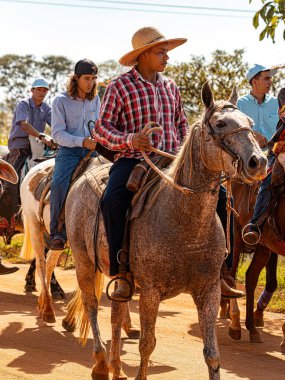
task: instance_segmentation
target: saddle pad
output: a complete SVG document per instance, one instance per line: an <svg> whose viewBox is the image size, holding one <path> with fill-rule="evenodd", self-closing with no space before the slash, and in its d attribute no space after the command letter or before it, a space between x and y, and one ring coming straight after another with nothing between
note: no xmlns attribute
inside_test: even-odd
<svg viewBox="0 0 285 380"><path fill-rule="evenodd" d="M96 193L100 199L106 187L109 177L109 172L110 168L112 165L112 163L106 163L99 166L96 166L92 168L87 170L84 174L88 183L92 189L96 192Z"/></svg>
<svg viewBox="0 0 285 380"><path fill-rule="evenodd" d="M129 219L130 221L134 219L139 217L144 209L149 210L147 209L151 208L156 199L160 192L161 188L161 181L160 177L157 176L150 181L140 190L136 193L132 201L132 207Z"/></svg>
<svg viewBox="0 0 285 380"><path fill-rule="evenodd" d="M51 180L52 175L53 167L48 167L47 169L41 170L30 180L29 185L29 189L32 193L34 197L37 201L40 201L41 195L48 182ZM48 195L47 198L49 198Z"/></svg>

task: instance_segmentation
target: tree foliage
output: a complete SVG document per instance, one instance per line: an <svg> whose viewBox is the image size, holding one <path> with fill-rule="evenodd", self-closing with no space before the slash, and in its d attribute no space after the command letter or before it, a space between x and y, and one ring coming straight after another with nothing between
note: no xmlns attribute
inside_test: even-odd
<svg viewBox="0 0 285 380"><path fill-rule="evenodd" d="M184 63L173 65L166 68L166 75L174 79L180 89L182 97L185 107L189 114L190 120L194 119L202 112L201 91L202 86L205 81L209 81L212 87L215 99L224 99L228 97L234 85L247 90L248 86L245 76L248 65L243 62L244 49L239 49L230 54L222 50L213 51L211 60L208 64L203 56L192 56L191 61Z"/></svg>
<svg viewBox="0 0 285 380"><path fill-rule="evenodd" d="M276 29L279 25L283 26L283 38L285 41L285 0L274 0L270 1L266 0L261 0L262 4L264 4L261 9L256 12L253 18L253 26L257 29L260 24L260 18L264 22L266 26L261 32L259 36L260 41L266 37L271 38L274 43L275 41L275 35ZM250 4L253 0L249 0Z"/></svg>
<svg viewBox="0 0 285 380"><path fill-rule="evenodd" d="M38 60L32 55L25 55L23 56L11 54L0 57L0 86L4 87L4 91L6 95L5 102L6 107L10 110L13 110L17 101L27 96L34 78L41 76L45 77L51 85L50 98L63 88L63 82L66 82L67 76L71 71L72 62L66 58L61 56L45 56L42 60Z"/></svg>
<svg viewBox="0 0 285 380"><path fill-rule="evenodd" d="M204 56L192 56L189 62L177 63L166 67L165 75L173 79L177 84L181 92L183 102L191 122L196 119L202 110L201 93L201 89L204 82L208 80L212 87L215 99L224 99L228 98L234 85L237 85L239 94L242 95L248 91L250 87L245 76L248 66L244 61L244 49L237 49L231 53L221 50L217 50L212 53L211 59L207 62ZM34 56L30 55L23 56L13 55L0 56L0 86L3 86L6 96L3 103L0 106L0 110L8 109L12 111L17 101L27 95L33 78L40 76L44 76L51 84L51 91L50 98L52 98L59 92L65 89L68 74L72 73L73 63L63 56L45 56L40 60L36 60ZM119 63L113 60L109 60L98 65L98 74L99 82L106 85L115 77L130 69L120 65ZM285 76L284 71L280 70L274 78L272 91L276 94L284 82ZM99 96L103 96L105 88L103 85L99 85Z"/></svg>

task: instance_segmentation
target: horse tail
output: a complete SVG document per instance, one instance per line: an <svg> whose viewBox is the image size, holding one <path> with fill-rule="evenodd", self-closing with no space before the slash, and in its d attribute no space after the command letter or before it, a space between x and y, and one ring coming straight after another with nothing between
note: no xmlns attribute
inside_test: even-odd
<svg viewBox="0 0 285 380"><path fill-rule="evenodd" d="M36 256L35 255L32 248L31 239L31 234L28 222L26 217L22 211L22 215L24 227L24 237L23 244L21 249L20 256L21 257L26 260L30 260L34 258Z"/></svg>
<svg viewBox="0 0 285 380"><path fill-rule="evenodd" d="M65 325L73 326L77 326L79 330L79 336L78 341L84 346L86 343L90 328L90 323L82 301L82 290L78 287L73 296L67 307L68 313L64 320ZM99 304L102 295L104 283L104 276L101 272L97 270L95 274L95 294Z"/></svg>

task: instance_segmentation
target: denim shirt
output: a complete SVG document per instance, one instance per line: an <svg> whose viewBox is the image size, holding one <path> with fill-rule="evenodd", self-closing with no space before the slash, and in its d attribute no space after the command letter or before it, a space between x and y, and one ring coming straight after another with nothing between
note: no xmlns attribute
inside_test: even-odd
<svg viewBox="0 0 285 380"><path fill-rule="evenodd" d="M252 119L254 123L253 126L253 130L261 133L269 141L275 132L277 123L279 119L278 112L278 102L276 97L266 94L264 101L260 105L258 102L251 94L244 95L246 96L239 97L237 104L238 109L244 113Z"/></svg>
<svg viewBox="0 0 285 380"><path fill-rule="evenodd" d="M91 120L96 121L99 115L100 105L100 100L98 95L92 100L73 99L67 92L61 92L54 100L52 106L52 128L51 133L53 140L61 146L73 148L74 147L82 147L84 138L91 136L88 128L88 122Z"/></svg>
<svg viewBox="0 0 285 380"><path fill-rule="evenodd" d="M10 151L17 148L21 149L24 148L29 148L30 144L29 143L28 134L22 129L21 125L21 121L28 121L38 132L43 133L45 129L46 123L51 126L51 107L47 103L43 102L40 106L36 106L32 98L26 98L18 102L15 108L12 122L12 126L8 141L8 147Z"/></svg>

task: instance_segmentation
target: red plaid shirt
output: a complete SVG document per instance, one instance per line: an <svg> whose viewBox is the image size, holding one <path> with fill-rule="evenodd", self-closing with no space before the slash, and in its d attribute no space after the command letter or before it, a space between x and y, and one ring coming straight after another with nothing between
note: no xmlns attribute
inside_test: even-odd
<svg viewBox="0 0 285 380"><path fill-rule="evenodd" d="M159 74L156 84L154 85L147 81L134 69L114 79L107 88L102 102L100 114L93 132L93 137L101 144L109 149L121 151L115 157L116 160L122 157L135 158L142 158L141 153L133 148L132 143L132 138L135 133L141 132L143 128L148 122L153 121L163 127L163 134L155 133L151 135L152 142L153 146L167 152L171 152L175 153L185 138L188 128L188 124L182 103L180 93L175 82Z"/></svg>

